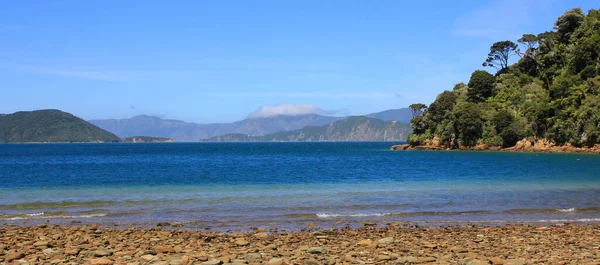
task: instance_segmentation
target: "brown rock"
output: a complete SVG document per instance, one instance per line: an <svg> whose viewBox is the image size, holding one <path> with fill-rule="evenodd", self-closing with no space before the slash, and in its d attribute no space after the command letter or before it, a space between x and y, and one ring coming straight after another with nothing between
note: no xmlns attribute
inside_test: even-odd
<svg viewBox="0 0 600 265"><path fill-rule="evenodd" d="M495 257L493 257L488 259L491 264L496 265L503 265L504 263L504 259Z"/></svg>
<svg viewBox="0 0 600 265"><path fill-rule="evenodd" d="M394 238L392 237L387 237L385 238L379 239L378 242L379 244L384 245L390 244L394 243Z"/></svg>
<svg viewBox="0 0 600 265"><path fill-rule="evenodd" d="M480 259L475 259L473 260L472 260L466 263L466 265L488 265L491 264L487 261L479 260Z"/></svg>
<svg viewBox="0 0 600 265"><path fill-rule="evenodd" d="M167 246L158 246L154 248L155 252L160 254L161 253L176 253L175 249L173 247Z"/></svg>
<svg viewBox="0 0 600 265"><path fill-rule="evenodd" d="M415 263L425 263L434 262L438 259L431 257L420 257L422 258L418 258Z"/></svg>
<svg viewBox="0 0 600 265"><path fill-rule="evenodd" d="M526 260L521 258L517 259L508 259L503 263L506 265L524 265L526 264Z"/></svg>
<svg viewBox="0 0 600 265"><path fill-rule="evenodd" d="M97 258L90 260L90 264L93 265L112 265L114 262L112 260L105 258Z"/></svg>
<svg viewBox="0 0 600 265"><path fill-rule="evenodd" d="M365 239L358 241L357 245L358 243L358 245L367 246L371 246L373 243L374 242L370 239Z"/></svg>
<svg viewBox="0 0 600 265"><path fill-rule="evenodd" d="M147 255L142 255L140 258L145 261L148 262L153 261L157 259L156 256L149 254L145 254Z"/></svg>
<svg viewBox="0 0 600 265"><path fill-rule="evenodd" d="M230 257L228 256L224 256L217 259L223 262L221 263L229 263L230 261Z"/></svg>
<svg viewBox="0 0 600 265"><path fill-rule="evenodd" d="M6 262L10 262L14 260L20 259L25 257L25 254L17 251L15 250L9 250L4 258Z"/></svg>
<svg viewBox="0 0 600 265"><path fill-rule="evenodd" d="M258 239L264 239L268 238L269 234L268 236L268 233L264 232L260 232L255 234L254 233L254 237L256 237Z"/></svg>
<svg viewBox="0 0 600 265"><path fill-rule="evenodd" d="M67 248L64 250L64 254L66 255L75 256L79 254L81 250L80 248Z"/></svg>
<svg viewBox="0 0 600 265"><path fill-rule="evenodd" d="M273 258L267 262L267 265L283 265L284 263L283 259L277 258Z"/></svg>
<svg viewBox="0 0 600 265"><path fill-rule="evenodd" d="M189 256L184 256L181 259L181 261L180 265L189 265L191 264L191 260Z"/></svg>
<svg viewBox="0 0 600 265"><path fill-rule="evenodd" d="M246 246L250 243L248 241L242 238L239 238L235 240L235 244L239 246Z"/></svg>

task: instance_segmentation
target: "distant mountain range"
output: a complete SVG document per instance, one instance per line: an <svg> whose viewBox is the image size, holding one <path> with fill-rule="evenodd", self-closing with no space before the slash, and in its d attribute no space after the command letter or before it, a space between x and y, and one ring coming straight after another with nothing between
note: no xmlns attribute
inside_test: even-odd
<svg viewBox="0 0 600 265"><path fill-rule="evenodd" d="M16 112L12 114L4 114L0 115L0 143L25 142L119 142L121 139L115 135L93 125L86 121L68 113L57 110L37 110L35 111L26 111Z"/></svg>
<svg viewBox="0 0 600 265"><path fill-rule="evenodd" d="M329 125L319 126L307 126L301 129L274 133L261 136L252 136L245 134L229 134L217 136L202 140L206 142L288 142L308 142L331 141L405 141L412 130L409 124L403 123L396 121L385 121L378 119L361 116L355 116L340 120Z"/></svg>
<svg viewBox="0 0 600 265"><path fill-rule="evenodd" d="M315 114L307 114L309 115L287 116L277 116L265 118L250 118L231 123L200 124L194 123L190 123L178 120L163 119L156 117L145 115L141 115L126 119L104 119L90 120L89 122L122 138L137 136L148 136L168 138L183 142L193 142L217 136L229 134L238 134L250 136L260 136L279 132L296 130L301 129L307 126L319 126L328 125L347 118L343 117L324 116ZM396 109L365 115L366 117L378 119L385 121L391 121L395 120L399 122L408 124L412 116L411 111L407 108Z"/></svg>

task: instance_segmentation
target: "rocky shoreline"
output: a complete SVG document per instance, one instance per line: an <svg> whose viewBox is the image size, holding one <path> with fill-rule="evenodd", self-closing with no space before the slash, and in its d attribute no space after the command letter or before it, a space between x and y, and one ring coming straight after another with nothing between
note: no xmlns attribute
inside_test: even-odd
<svg viewBox="0 0 600 265"><path fill-rule="evenodd" d="M415 146L408 144L390 146L390 150L452 150L475 151L492 151L515 152L529 152L552 153L579 153L600 154L600 143L592 147L576 147L570 144L561 145L557 145L551 142L545 140L531 141L525 139L517 142L515 146L507 148L503 148L498 146L488 146L484 144L479 144L475 146L461 146L457 148L452 148L442 145L435 139L422 145Z"/></svg>
<svg viewBox="0 0 600 265"><path fill-rule="evenodd" d="M600 225L582 225L564 224L548 226L510 225L489 227L467 226L457 226L436 228L420 227L410 224L389 224L385 226L378 226L374 223L367 222L356 230L345 227L323 230L313 229L296 232L288 232L256 228L246 233L199 232L183 230L163 230L159 227L149 229L131 228L126 229L100 228L96 225L86 225L80 224L68 226L49 225L27 226L0 226L0 264L89 264L100 265L123 264L137 265L146 264L166 265L213 264L301 264L305 265L332 264L465 264L472 265L495 264L517 265L530 264L600 264Z"/></svg>

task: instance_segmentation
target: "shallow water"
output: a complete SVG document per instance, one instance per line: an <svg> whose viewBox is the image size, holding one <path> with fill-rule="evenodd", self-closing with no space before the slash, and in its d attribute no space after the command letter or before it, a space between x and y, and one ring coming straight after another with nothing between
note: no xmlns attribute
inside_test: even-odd
<svg viewBox="0 0 600 265"><path fill-rule="evenodd" d="M55 224L73 221L112 223L119 225L140 225L162 221L184 223L186 228L245 229L251 226L259 226L298 229L312 223L325 227L334 225L339 221L353 225L368 220L386 223L409 221L433 225L472 223L496 224L513 223L600 222L600 156L585 154L556 154L465 152L389 151L390 143L179 143L121 144L16 144L0 145L0 223L34 223L49 220Z"/></svg>

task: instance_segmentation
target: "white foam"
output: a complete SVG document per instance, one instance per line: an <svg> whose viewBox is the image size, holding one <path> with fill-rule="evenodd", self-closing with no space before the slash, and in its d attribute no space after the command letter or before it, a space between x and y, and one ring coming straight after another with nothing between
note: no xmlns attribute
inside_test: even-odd
<svg viewBox="0 0 600 265"><path fill-rule="evenodd" d="M102 214L98 214L78 215L54 216L45 216L42 212L41 214L33 215L27 214L24 216L17 216L13 217L3 218L0 217L0 220L6 220L10 221L19 220L40 219L67 219L88 218L103 217L107 215L103 213Z"/></svg>
<svg viewBox="0 0 600 265"><path fill-rule="evenodd" d="M337 214L333 213L333 214L322 213L318 213L316 217L323 218L344 217L379 217L389 215L389 213L375 213L367 214L363 213L357 214Z"/></svg>
<svg viewBox="0 0 600 265"><path fill-rule="evenodd" d="M24 214L27 216L33 217L38 216L42 216L46 213L42 212L39 212L41 213L34 213Z"/></svg>
<svg viewBox="0 0 600 265"><path fill-rule="evenodd" d="M560 212L564 213L575 212L576 208L567 208L563 209L556 209Z"/></svg>
<svg viewBox="0 0 600 265"><path fill-rule="evenodd" d="M600 218L583 218L581 219L559 219L543 220L539 220L542 222L557 223L576 222L600 222Z"/></svg>

